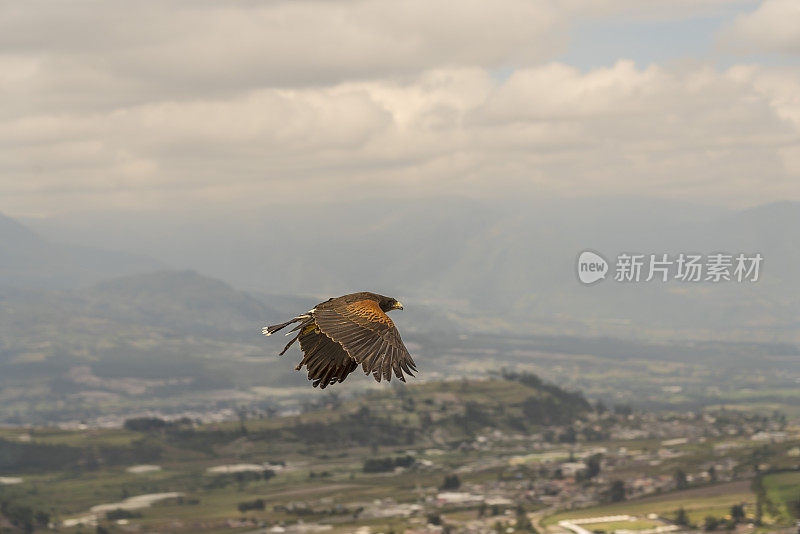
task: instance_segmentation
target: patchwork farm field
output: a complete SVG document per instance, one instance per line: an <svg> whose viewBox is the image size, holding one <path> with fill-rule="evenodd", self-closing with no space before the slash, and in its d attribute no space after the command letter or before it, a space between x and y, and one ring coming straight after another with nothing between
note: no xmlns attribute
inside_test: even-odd
<svg viewBox="0 0 800 534"><path fill-rule="evenodd" d="M760 491L753 489L753 480L762 481L761 520L766 527L787 526L794 522L800 429L788 427L781 416L769 417L726 411L706 415L633 412L624 407L608 410L588 403L581 395L565 391L532 375L510 373L502 379L418 384L340 401L333 397L298 414L203 424L184 419L135 418L119 429L0 428L0 527L18 531L103 532L256 532L262 530L352 532L363 527L375 532L432 531L442 528L480 532L558 528L558 521L624 515L631 519L587 523L595 530L635 530L677 523L679 509L685 510L688 524L699 525L710 515L724 522L734 506L743 506L745 522L756 522ZM761 476L754 464L775 471ZM614 486L622 489L615 498L610 492Z"/></svg>

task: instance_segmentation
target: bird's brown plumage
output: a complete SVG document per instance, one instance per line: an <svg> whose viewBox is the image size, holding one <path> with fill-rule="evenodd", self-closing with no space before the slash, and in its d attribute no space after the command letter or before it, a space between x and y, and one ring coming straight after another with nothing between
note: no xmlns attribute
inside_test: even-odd
<svg viewBox="0 0 800 534"><path fill-rule="evenodd" d="M263 334L269 335L295 322L301 323L290 332L299 331L297 335L289 342L280 354L284 354L295 341L299 341L304 356L296 370L306 366L309 379L315 387L324 388L332 383L341 382L360 365L366 374L372 374L376 381L391 380L392 374L401 381L405 381L404 373L412 376L416 369L414 362L403 343L397 328L385 312L402 307L395 299L373 293L361 292L334 298L319 304L311 310L285 323L263 328Z"/></svg>

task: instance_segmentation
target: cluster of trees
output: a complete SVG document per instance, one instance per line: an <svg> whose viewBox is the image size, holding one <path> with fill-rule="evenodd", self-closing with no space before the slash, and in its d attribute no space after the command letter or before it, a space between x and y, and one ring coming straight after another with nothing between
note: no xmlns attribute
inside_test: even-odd
<svg viewBox="0 0 800 534"><path fill-rule="evenodd" d="M581 440L589 442L594 441L603 441L609 438L609 432L604 430L599 430L590 426L585 426L578 431L572 424L556 432L554 429L547 429L543 434L544 441L551 443L562 443L573 444Z"/></svg>
<svg viewBox="0 0 800 534"><path fill-rule="evenodd" d="M348 446L355 444L368 444L376 446L398 446L414 444L418 437L418 429L414 426L402 424L388 416L375 415L365 404L357 412L344 414L338 417L332 417L324 421L299 422L279 430L284 440L318 445L323 444L330 445L335 447Z"/></svg>
<svg viewBox="0 0 800 534"><path fill-rule="evenodd" d="M755 517L754 522L757 526L762 524L762 516L765 509L771 515L776 516L781 515L781 511L774 501L768 497L766 489L763 480L763 474L760 474L754 478L751 486L753 491L756 495L756 506L754 515ZM787 499L786 503L786 511L795 519L800 520L800 492L795 497Z"/></svg>
<svg viewBox="0 0 800 534"><path fill-rule="evenodd" d="M467 401L464 405L464 410L463 414L453 414L452 419L456 426L462 429L466 435L473 435L480 430L487 427L493 427L497 425L498 420L496 416L477 402L473 401Z"/></svg>
<svg viewBox="0 0 800 534"><path fill-rule="evenodd" d="M356 508L349 508L341 504L337 504L330 507L314 508L303 502L294 502L287 505L277 505L273 506L273 510L277 512L290 514L298 516L313 515L321 516L342 515L351 515L355 520L364 510L363 505Z"/></svg>
<svg viewBox="0 0 800 534"><path fill-rule="evenodd" d="M583 414L593 411L593 407L580 392L571 392L563 389L556 385L547 383L535 374L524 372L520 373L504 370L502 376L505 380L514 381L543 393L543 395L530 397L524 402L522 407L524 415L534 424L547 425L564 425L570 423Z"/></svg>
<svg viewBox="0 0 800 534"><path fill-rule="evenodd" d="M36 510L31 507L26 505L22 505L7 501L0 502L0 516L5 517L9 523L27 533L32 533L37 528L46 528L50 521L50 515L47 511Z"/></svg>
<svg viewBox="0 0 800 534"><path fill-rule="evenodd" d="M240 513L244 513L251 510L259 510L263 511L265 508L265 501L261 498L252 501L248 501L240 502L237 507Z"/></svg>
<svg viewBox="0 0 800 534"><path fill-rule="evenodd" d="M275 472L269 469L265 469L261 471L246 471L217 475L206 484L207 489L215 489L224 488L233 483L237 483L240 487L249 482L266 481L275 476Z"/></svg>
<svg viewBox="0 0 800 534"><path fill-rule="evenodd" d="M530 424L539 425L563 425L571 423L575 418L577 414L574 406L566 405L559 401L561 400L548 396L530 396L523 401L521 408L525 417Z"/></svg>
<svg viewBox="0 0 800 534"><path fill-rule="evenodd" d="M445 490L453 491L459 489L461 485L461 482L458 476L454 474L445 476L444 480L440 488L440 489Z"/></svg>
<svg viewBox="0 0 800 534"><path fill-rule="evenodd" d="M681 469L677 469L674 474L673 477L676 487L676 489L681 490L688 488L689 484L687 474Z"/></svg>
<svg viewBox="0 0 800 534"><path fill-rule="evenodd" d="M795 498L788 503L788 508L795 518L800 519L800 492Z"/></svg>
<svg viewBox="0 0 800 534"><path fill-rule="evenodd" d="M190 418L184 417L176 421L169 421L156 417L140 417L134 418L126 419L123 426L127 430L139 432L150 432L159 431L170 428L192 427L194 423Z"/></svg>
<svg viewBox="0 0 800 534"><path fill-rule="evenodd" d="M141 518L142 516L141 512L136 512L119 508L106 512L106 519L110 521L117 521L123 519L130 519Z"/></svg>
<svg viewBox="0 0 800 534"><path fill-rule="evenodd" d="M733 504L730 509L729 518L720 518L710 515L706 516L701 525L702 529L709 532L723 528L731 532L737 525L746 521L746 514L744 504ZM692 528L695 526L691 522L688 514L682 506L675 513L675 523L681 526Z"/></svg>
<svg viewBox="0 0 800 534"><path fill-rule="evenodd" d="M513 528L512 530L508 522L495 521L493 528L498 534L504 534L509 531L535 533L539 532L535 528L527 515L526 511L522 505L518 505L515 510L515 519Z"/></svg>
<svg viewBox="0 0 800 534"><path fill-rule="evenodd" d="M586 468L580 471L576 475L576 481L579 482L588 481L598 476L601 471L602 459L602 455L598 453L591 456L586 460Z"/></svg>
<svg viewBox="0 0 800 534"><path fill-rule="evenodd" d="M543 433L543 437L546 442L555 443L564 443L573 444L580 440L588 442L609 440L610 431L604 429L586 425L578 431L572 424L557 432L553 429L548 429Z"/></svg>
<svg viewBox="0 0 800 534"><path fill-rule="evenodd" d="M682 526L690 526L690 522L688 514L685 509L682 507L676 511L675 524Z"/></svg>
<svg viewBox="0 0 800 534"><path fill-rule="evenodd" d="M368 458L363 465L363 473L376 473L393 471L397 467L410 467L414 462L414 458L410 456L402 456L398 457Z"/></svg>
<svg viewBox="0 0 800 534"><path fill-rule="evenodd" d="M58 470L80 464L84 457L84 451L78 448L65 445L55 445L32 442L26 443L16 442L0 439L0 474L4 473Z"/></svg>
<svg viewBox="0 0 800 534"><path fill-rule="evenodd" d="M710 515L705 518L703 524L703 530L708 531L714 531L722 527L731 532L736 526L736 525L745 521L746 517L743 504L736 504L731 507L729 519L718 518Z"/></svg>
<svg viewBox="0 0 800 534"><path fill-rule="evenodd" d="M518 504L515 515L516 517L515 532L525 532L536 533L537 531L530 520L523 506Z"/></svg>
<svg viewBox="0 0 800 534"><path fill-rule="evenodd" d="M623 481L619 480L614 480L606 491L606 496L607 500L613 503L618 502L625 501L627 493L626 487Z"/></svg>
<svg viewBox="0 0 800 534"><path fill-rule="evenodd" d="M162 450L160 446L146 440L136 440L129 445L88 447L82 448L59 444L48 444L33 442L23 443L0 439L0 474L7 473L41 472L46 471L71 470L78 466L90 470L96 469L101 465L119 465L151 462L160 458Z"/></svg>
<svg viewBox="0 0 800 534"><path fill-rule="evenodd" d="M481 518L488 516L496 516L500 515L504 512L499 505L495 504L490 507L486 502L481 502L478 508L478 517Z"/></svg>

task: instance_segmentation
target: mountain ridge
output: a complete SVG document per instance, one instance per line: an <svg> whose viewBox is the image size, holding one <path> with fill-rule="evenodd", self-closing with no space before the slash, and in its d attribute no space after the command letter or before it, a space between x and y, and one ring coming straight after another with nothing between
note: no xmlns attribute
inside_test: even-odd
<svg viewBox="0 0 800 534"><path fill-rule="evenodd" d="M90 247L69 245L50 241L23 224L0 213L0 286L48 289L68 289L89 285L108 277L134 273L164 267L162 263L144 255L113 251Z"/></svg>

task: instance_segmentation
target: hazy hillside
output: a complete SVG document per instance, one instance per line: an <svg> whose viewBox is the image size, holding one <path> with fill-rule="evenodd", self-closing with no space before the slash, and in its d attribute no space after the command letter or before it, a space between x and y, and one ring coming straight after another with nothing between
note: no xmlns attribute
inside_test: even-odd
<svg viewBox="0 0 800 534"><path fill-rule="evenodd" d="M134 410L148 402L158 404L158 399L167 399L162 405L169 409L176 408L176 398L239 386L302 384L302 378L286 372L280 376L269 372L281 363L264 347L260 326L284 316L259 300L232 289L225 283L190 272L159 272L152 274L116 279L84 290L58 291L7 289L0 291L0 396L3 400L4 415L29 413L34 405L39 417L58 419L76 417L80 414ZM215 399L210 397L199 404L214 406Z"/></svg>
<svg viewBox="0 0 800 534"><path fill-rule="evenodd" d="M107 277L153 270L164 265L144 255L125 252L115 252L82 246L69 246L48 241L16 221L0 214L0 287L67 288L90 284Z"/></svg>
<svg viewBox="0 0 800 534"><path fill-rule="evenodd" d="M231 215L204 213L202 219L178 212L168 218L124 219L115 215L35 221L36 227L56 238L100 246L114 244L120 235L131 250L225 279L238 287L267 292L325 297L367 287L438 307L441 316L471 320L460 323L462 330L526 330L537 333L671 339L726 339L800 342L800 282L793 274L800 259L800 240L792 229L800 227L800 204L787 202L738 211L693 204L624 199L521 202L501 206L457 197L423 201L399 200L388 203L325 204L312 206L313 217L297 217L298 209L292 205ZM574 271L577 253L588 248L599 251L612 262L620 252L651 254L760 252L764 258L761 280L755 284L705 284L657 283L621 284L608 280L591 287L579 285Z"/></svg>
<svg viewBox="0 0 800 534"><path fill-rule="evenodd" d="M292 403L314 393L302 373L295 372L297 352L276 358L286 339L260 337L260 327L307 310L321 299L358 288L376 289L402 299L407 309L393 315L426 380L466 376L479 377L504 368L523 369L614 402L690 408L724 402L789 403L795 394L800 292L793 274L799 249L791 229L799 226L797 204L777 204L736 213L685 206L639 206L635 212L609 211L610 205L561 204L526 210L514 205L500 212L473 201L453 199L439 205L360 206L344 212L331 224L302 221L282 235L267 229L289 215L288 209L264 215L244 214L239 222L220 220L192 227L192 236L178 219L159 232L151 219L141 226L114 226L114 220L70 233L102 246L99 231L118 232L138 255L145 239L165 262L206 264L206 270L160 271L117 277L81 287L78 274L51 285L47 276L60 276L59 263L46 263L38 271L34 259L65 250L77 255L76 247L51 245L22 226L5 220L4 249L39 251L15 259L17 271L5 269L0 290L0 420L41 422L143 411L210 411L279 402ZM617 252L760 252L766 260L762 278L757 284L619 284L609 280L588 288L578 283L574 272L575 254L587 247L613 258ZM345 389L349 392L378 386L367 378L353 376ZM215 270L240 283L236 285L205 274ZM86 273L71 269L67 254L64 273ZM652 361L673 362L667 371ZM27 283L16 283L16 273L24 273ZM265 290L241 291L247 285ZM97 268L86 279L101 276Z"/></svg>
<svg viewBox="0 0 800 534"><path fill-rule="evenodd" d="M247 436L250 440L268 442L273 446L295 447L299 446L358 447L373 445L407 445L430 446L472 437L477 433L494 430L539 431L548 426L568 426L594 412L593 408L580 393L570 392L542 381L534 374L508 376L505 380L488 380L415 384L403 389L391 389L369 393L346 400L329 395L310 407L307 414L252 422ZM212 457L222 444L230 444L242 438L240 428L232 427L230 433L211 428L209 434L194 435L191 425L147 426L153 419L142 419L127 423L126 428L162 435L146 450L125 447L127 454L115 454L111 450L106 463L146 462L165 454L178 454L178 448L195 446L194 453ZM20 473L69 468L85 461L82 451L65 449L52 450L59 453L43 460L47 453L41 442L25 445L0 439L0 474Z"/></svg>
<svg viewBox="0 0 800 534"><path fill-rule="evenodd" d="M304 373L293 371L300 354L295 348L283 357L276 357L286 340L283 336L263 338L260 327L308 309L315 301L295 297L246 294L220 281L189 271L163 271L109 280L89 288L66 291L11 289L0 290L0 421L35 423L96 418L154 411L162 413L213 413L242 406L291 405L321 393L309 386ZM407 310L392 314L421 372L412 382L467 377L483 377L507 368L533 371L553 381L589 392L593 397L639 405L696 407L723 402L793 402L798 375L796 346L749 343L685 343L627 342L614 339L536 335L524 330L514 334L459 333L465 324L451 323L434 307L410 297ZM333 391L346 394L386 386L357 373Z"/></svg>
<svg viewBox="0 0 800 534"><path fill-rule="evenodd" d="M161 327L181 332L201 334L219 334L239 332L253 336L259 333L264 322L276 321L289 312L280 313L252 296L234 289L222 281L203 276L193 271L159 271L159 272L114 279L100 283L79 294L86 299L87 311L116 321Z"/></svg>
<svg viewBox="0 0 800 534"><path fill-rule="evenodd" d="M27 333L54 329L64 336L87 334L122 335L133 329L151 327L157 330L185 334L258 336L262 323L284 316L258 299L236 290L219 280L202 276L192 271L159 271L153 273L112 279L87 288L68 291L54 291L15 289L5 289L0 292L0 313L5 314L0 330L9 344Z"/></svg>

